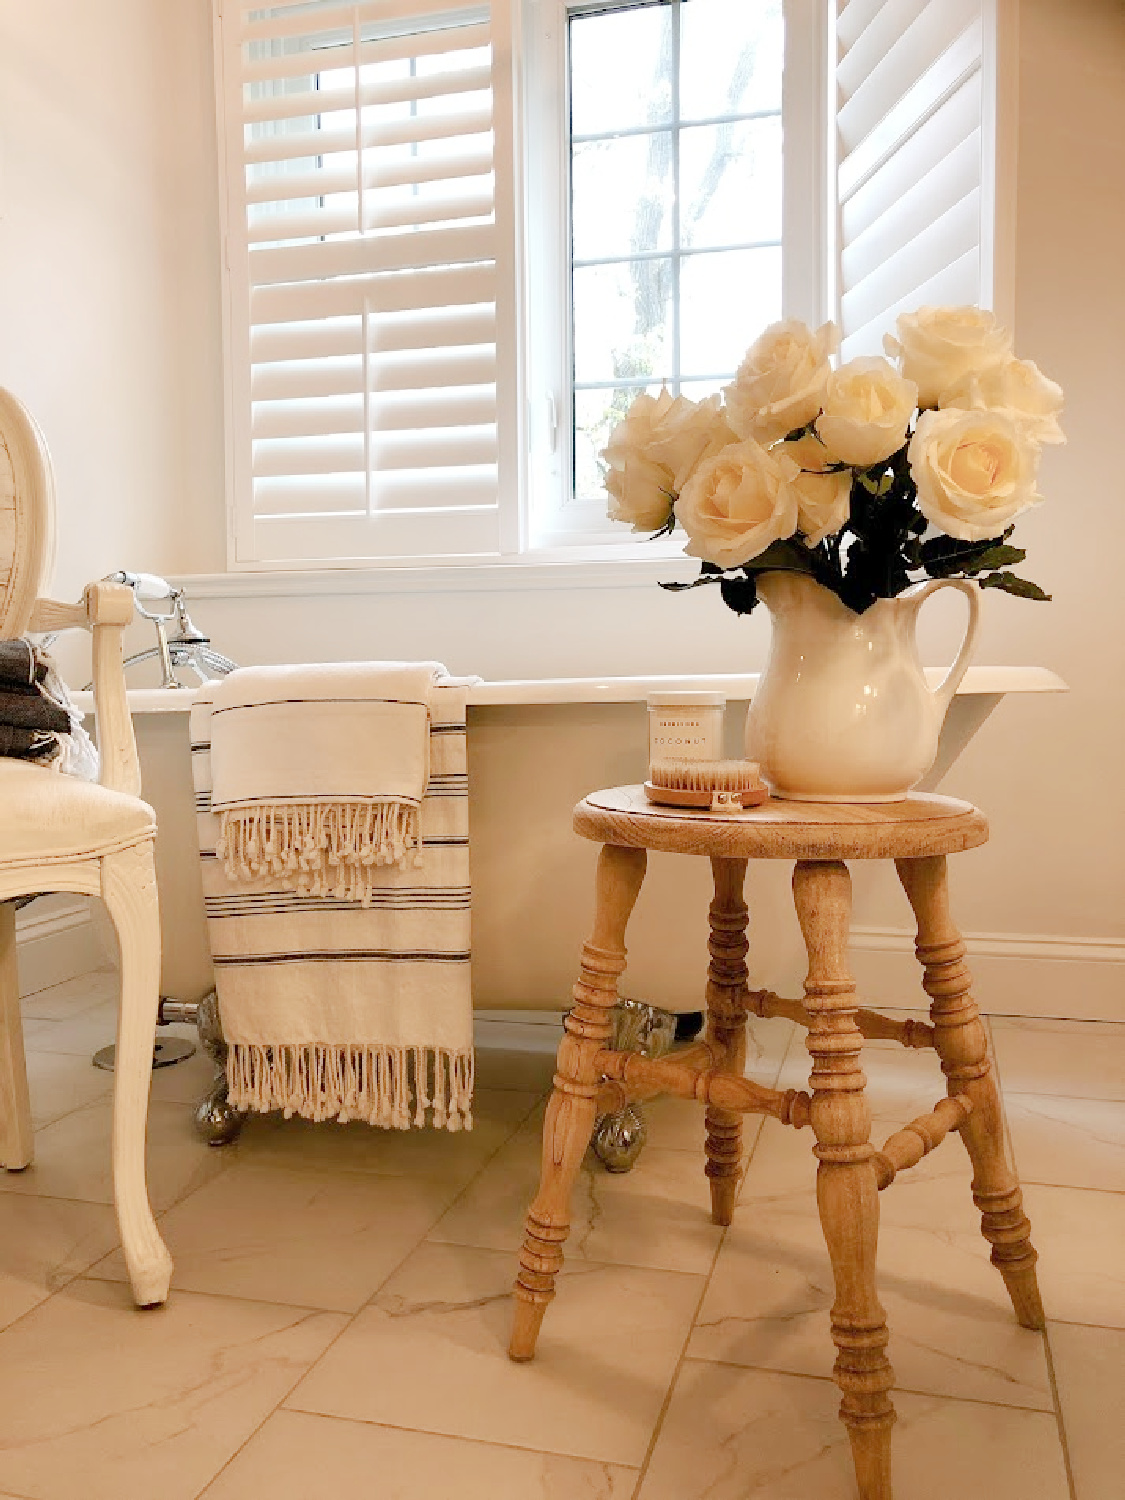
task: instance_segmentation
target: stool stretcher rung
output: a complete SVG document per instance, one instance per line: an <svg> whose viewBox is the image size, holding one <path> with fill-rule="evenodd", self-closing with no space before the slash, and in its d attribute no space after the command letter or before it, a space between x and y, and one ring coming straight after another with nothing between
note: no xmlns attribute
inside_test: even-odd
<svg viewBox="0 0 1125 1500"><path fill-rule="evenodd" d="M893 1040L908 1048L935 1048L934 1027L928 1023L911 1018L901 1022L870 1009L859 1009L855 1012L856 1024L865 1040ZM768 990L747 990L743 996L744 1002L751 1013L764 1018L783 1016L807 1028L810 1024L810 1016L802 999L781 997Z"/></svg>
<svg viewBox="0 0 1125 1500"><path fill-rule="evenodd" d="M618 1113L631 1103L642 1103L668 1091L665 1083L658 1080L646 1083L631 1078L628 1085L616 1077L602 1083L597 1094L597 1115ZM708 1070L722 1068L728 1061L727 1049L715 1040L700 1039L675 1049L663 1059L683 1067L697 1070Z"/></svg>
<svg viewBox="0 0 1125 1500"><path fill-rule="evenodd" d="M935 1148L953 1130L959 1130L973 1111L972 1101L964 1094L942 1099L929 1114L918 1117L888 1139L881 1150L875 1153L873 1158L879 1190L889 1186L899 1171L915 1165Z"/></svg>
<svg viewBox="0 0 1125 1500"><path fill-rule="evenodd" d="M781 1091L764 1087L751 1080L711 1066L701 1068L681 1060L683 1054L651 1060L638 1054L605 1050L597 1054L596 1065L606 1078L624 1085L626 1101L668 1093L684 1098L697 1100L733 1113L764 1113L799 1128L809 1123L810 1095L794 1090ZM606 1097L620 1097L607 1091Z"/></svg>

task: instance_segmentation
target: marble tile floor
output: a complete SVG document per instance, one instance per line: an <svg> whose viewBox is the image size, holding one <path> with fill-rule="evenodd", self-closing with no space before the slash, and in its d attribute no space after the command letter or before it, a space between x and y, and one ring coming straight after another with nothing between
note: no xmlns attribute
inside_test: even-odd
<svg viewBox="0 0 1125 1500"><path fill-rule="evenodd" d="M155 1074L149 1132L152 1196L177 1265L168 1307L134 1312L116 1247L108 1168L109 1076L91 1068L90 1052L113 1036L112 977L98 973L27 997L24 1009L39 1158L25 1174L0 1174L0 1500L325 1500L342 1494L396 1500L850 1500L855 1491L831 1373L830 1277L815 1210L810 1135L748 1120L749 1159L734 1223L726 1232L709 1224L698 1108L668 1099L649 1106L650 1142L633 1174L611 1177L589 1158L577 1187L567 1263L533 1365L512 1366L505 1354L515 1250L538 1170L538 1138L556 1034L552 1025L480 1022L476 1129L455 1137L254 1119L236 1147L213 1151L193 1139L189 1107L210 1076L205 1058ZM1011 1138L1034 1227L1049 1326L1046 1337L1018 1329L976 1226L966 1158L953 1140L883 1194L879 1271L897 1373L896 1494L900 1500L1120 1500L1125 1457L1125 1025L994 1019L991 1028ZM933 1056L870 1043L864 1052L878 1140L933 1103L941 1089ZM750 1073L767 1083L803 1084L807 1061L800 1032L779 1020L755 1023Z"/></svg>

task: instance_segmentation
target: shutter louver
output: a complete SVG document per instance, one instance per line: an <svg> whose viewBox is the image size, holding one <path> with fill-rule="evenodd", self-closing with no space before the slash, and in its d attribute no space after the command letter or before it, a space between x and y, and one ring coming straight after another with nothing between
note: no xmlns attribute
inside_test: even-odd
<svg viewBox="0 0 1125 1500"><path fill-rule="evenodd" d="M882 339L900 313L928 304L981 304L992 295L982 272L982 245L989 230L983 188L982 144L985 134L982 92L985 0L847 0L839 5L836 24L836 158L837 212L835 269L836 317L841 333L841 359L882 352Z"/></svg>
<svg viewBox="0 0 1125 1500"><path fill-rule="evenodd" d="M224 0L218 23L225 102L227 282L237 561L286 564L494 555L500 550L501 437L512 397L512 379L498 377L497 345L514 326L510 191L498 190L511 150L500 62L507 57L505 0L466 5L432 0L282 0L270 5Z"/></svg>

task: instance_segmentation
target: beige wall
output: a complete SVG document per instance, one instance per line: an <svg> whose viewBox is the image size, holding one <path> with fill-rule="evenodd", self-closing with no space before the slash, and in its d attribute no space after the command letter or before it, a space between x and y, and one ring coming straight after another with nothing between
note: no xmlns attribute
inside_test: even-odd
<svg viewBox="0 0 1125 1500"><path fill-rule="evenodd" d="M61 539L56 587L69 593L91 576L122 565L185 576L224 570L224 540L219 252L208 0L0 0L0 382L22 395L43 423L57 466ZM1108 436L1121 430L1125 399L1121 352L1125 347L1125 9L1118 0L1021 0L1016 298L1016 346L1066 387L1069 446L1045 455L1042 488L1047 503L1019 523L1030 573L1056 595L1049 606L989 596L978 660L1050 665L1072 685L1069 697L1006 701L954 768L944 788L979 800L993 819L992 845L958 862L958 904L972 932L998 935L987 997L995 1007L1071 1010L1120 1006L1125 946L1121 744L1125 731L1121 559L1125 551L1125 482ZM673 600L652 587L528 588L500 593L399 587L387 593L356 584L349 595L257 598L197 586L199 620L242 661L430 654L487 676L752 669L763 664L768 621L736 621L708 593ZM857 874L857 922L872 929L905 929L884 871ZM868 987L892 994L908 963L892 937L856 961ZM956 611L936 605L922 627L925 660L947 660L957 633ZM1019 940L1042 933L1060 940L1029 962ZM581 927L585 914L566 910L552 919Z"/></svg>
<svg viewBox="0 0 1125 1500"><path fill-rule="evenodd" d="M57 586L67 592L133 557L136 566L159 572L209 570L223 566L223 469L217 206L209 3L200 0L0 0L0 381L26 401L44 428L53 457L60 500Z"/></svg>

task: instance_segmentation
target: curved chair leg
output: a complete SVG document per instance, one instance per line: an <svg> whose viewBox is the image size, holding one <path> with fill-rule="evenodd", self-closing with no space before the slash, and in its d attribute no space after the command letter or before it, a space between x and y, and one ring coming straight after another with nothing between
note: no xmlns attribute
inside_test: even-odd
<svg viewBox="0 0 1125 1500"><path fill-rule="evenodd" d="M27 1167L33 1159L33 1131L29 1099L21 1017L15 933L15 906L13 902L0 902L0 1166L10 1171L18 1171Z"/></svg>
<svg viewBox="0 0 1125 1500"><path fill-rule="evenodd" d="M746 961L748 912L743 893L748 860L712 858L715 896L710 908L709 969L706 989L708 1038L729 1051L724 1070L741 1077L745 1068L747 1011L744 997L748 976ZM705 1171L710 1181L713 1222L723 1226L731 1223L741 1169L742 1149L742 1114L708 1105L706 1112Z"/></svg>
<svg viewBox="0 0 1125 1500"><path fill-rule="evenodd" d="M152 845L147 843L105 857L102 862L102 894L118 936L121 970L114 1087L112 1148L114 1199L120 1236L135 1300L141 1307L162 1304L167 1298L173 1261L160 1235L151 1212L145 1177L145 1143L152 1060L159 995L160 931Z"/></svg>
<svg viewBox="0 0 1125 1500"><path fill-rule="evenodd" d="M987 1038L971 990L971 976L964 962L965 946L949 911L946 861L943 856L896 861L899 875L918 923L917 956L924 969L923 987L930 996L935 1041L950 1095L965 1094L971 1099L974 1110L959 1130L973 1166L972 1194L982 1217L982 1233L992 1246L991 1258L1003 1277L1020 1325L1039 1330L1046 1325L1035 1270L1037 1255L1030 1242L1030 1224L1024 1212L1018 1178L1007 1160L999 1092L989 1058Z"/></svg>
<svg viewBox="0 0 1125 1500"><path fill-rule="evenodd" d="M562 1246L570 1230L570 1194L595 1124L598 1081L597 1055L611 1040L618 978L625 968L624 932L644 878L647 851L607 845L602 849L597 867L595 916L592 936L583 948L579 979L573 990L575 1003L565 1020L552 1093L544 1123L540 1188L529 1210L516 1285L510 1358L520 1361L532 1359L546 1306L554 1295L554 1279L563 1262Z"/></svg>
<svg viewBox="0 0 1125 1500"><path fill-rule="evenodd" d="M818 1209L834 1273L836 1295L830 1319L837 1352L834 1374L842 1393L840 1415L848 1430L861 1500L891 1500L891 1430L896 1417L889 1395L895 1376L886 1355L888 1333L885 1314L876 1292L876 1256L879 1214L878 1192L870 1141L870 1112L860 1060L862 1037L856 1023L855 985L848 971L847 950L851 901L850 875L840 862L799 862L793 876L795 904L810 961L804 1001L811 1020L807 1043L812 1058L810 1119L816 1135Z"/></svg>

